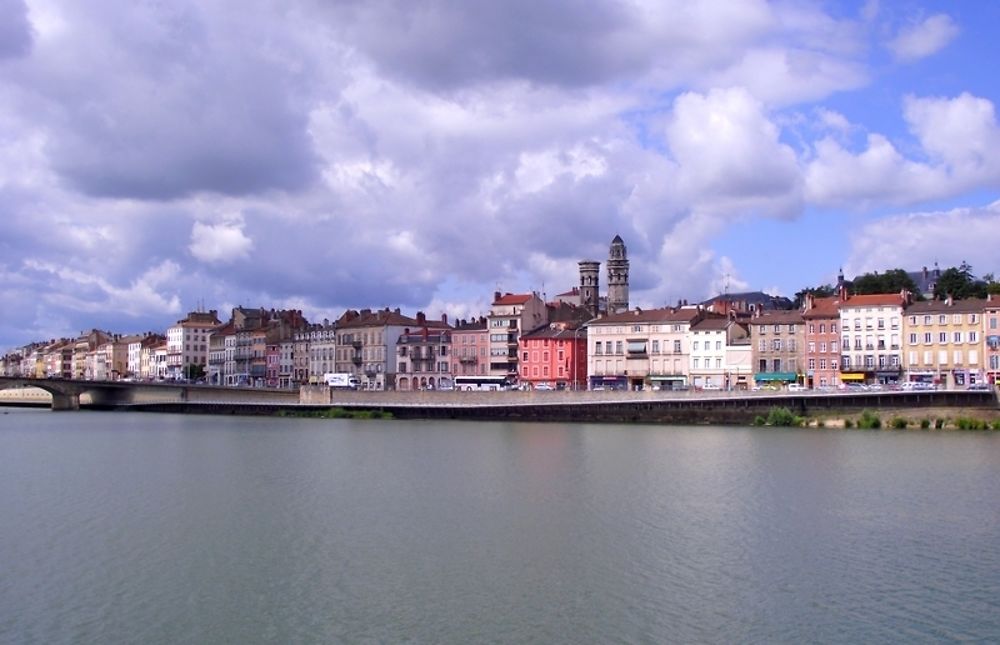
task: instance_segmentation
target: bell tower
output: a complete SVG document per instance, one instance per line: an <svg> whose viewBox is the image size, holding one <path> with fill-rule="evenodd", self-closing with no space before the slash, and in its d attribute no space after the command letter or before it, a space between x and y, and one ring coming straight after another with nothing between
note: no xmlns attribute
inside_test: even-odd
<svg viewBox="0 0 1000 645"><path fill-rule="evenodd" d="M608 314L614 314L629 310L629 263L627 257L627 250L621 237L617 234L611 242L607 267L608 292L607 305Z"/></svg>
<svg viewBox="0 0 1000 645"><path fill-rule="evenodd" d="M580 304L588 310L592 317L596 317L598 313L599 291L599 271L600 263L592 260L584 260L579 262L580 284L579 288L580 296Z"/></svg>

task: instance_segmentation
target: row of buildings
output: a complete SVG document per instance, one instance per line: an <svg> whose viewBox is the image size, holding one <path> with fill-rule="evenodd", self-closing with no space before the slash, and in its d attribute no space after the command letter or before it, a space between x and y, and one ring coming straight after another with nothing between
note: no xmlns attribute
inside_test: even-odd
<svg viewBox="0 0 1000 645"><path fill-rule="evenodd" d="M913 302L909 293L850 295L845 287L829 298L807 297L800 309L789 309L791 302L759 293L723 295L701 303L645 310L628 307L628 258L622 238L615 236L608 256L608 295L600 295L599 261L580 261L580 285L549 300L536 293L495 293L488 313L474 320L431 319L419 312L413 318L396 309L347 311L336 320L311 323L297 310L234 308L228 321L221 322L217 311L193 312L161 334L122 335L93 330L76 338L29 344L5 356L1 366L5 375L103 380L202 380L215 385L290 388L323 382L326 373L352 374L365 390L447 389L488 380L526 387L569 389L744 389L795 384L810 388L836 388L851 384L894 384L911 381L953 388L996 382L1000 371L1000 298Z"/></svg>

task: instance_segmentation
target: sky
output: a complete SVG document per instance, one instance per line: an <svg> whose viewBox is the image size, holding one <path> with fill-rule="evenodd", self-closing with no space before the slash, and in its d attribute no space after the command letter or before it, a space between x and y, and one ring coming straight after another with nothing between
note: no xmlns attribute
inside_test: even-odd
<svg viewBox="0 0 1000 645"><path fill-rule="evenodd" d="M986 0L862 2L687 0L269 0L215 1L0 0L0 302L0 350L96 328L122 333L161 331L193 310L217 309L224 320L233 306L301 309L312 322L335 318L346 309L398 307L410 315L469 317L487 313L494 291L561 293L579 284L578 261L600 260L603 292L609 243L617 233L629 248L631 304L649 308L749 289L784 295L868 271L970 263L975 274L1000 273L1000 83L993 67L1000 58L1000 3Z"/></svg>

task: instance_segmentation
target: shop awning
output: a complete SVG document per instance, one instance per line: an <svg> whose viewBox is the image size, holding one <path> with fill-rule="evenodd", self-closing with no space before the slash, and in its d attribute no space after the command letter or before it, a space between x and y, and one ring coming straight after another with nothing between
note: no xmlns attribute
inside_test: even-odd
<svg viewBox="0 0 1000 645"><path fill-rule="evenodd" d="M843 381L861 381L865 379L865 373L842 373L839 378Z"/></svg>
<svg viewBox="0 0 1000 645"><path fill-rule="evenodd" d="M797 380L797 374L794 372L767 372L765 373L758 373L754 375L755 381L762 382L793 382Z"/></svg>
<svg viewBox="0 0 1000 645"><path fill-rule="evenodd" d="M650 376L648 380L655 381L682 381L686 380L686 377L681 375L674 376Z"/></svg>

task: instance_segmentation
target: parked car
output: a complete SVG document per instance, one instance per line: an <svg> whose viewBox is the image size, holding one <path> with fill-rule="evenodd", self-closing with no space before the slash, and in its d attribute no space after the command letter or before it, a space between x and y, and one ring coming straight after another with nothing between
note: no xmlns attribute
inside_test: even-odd
<svg viewBox="0 0 1000 645"><path fill-rule="evenodd" d="M796 383L790 383L787 388L789 392L803 392L808 389L804 385Z"/></svg>

